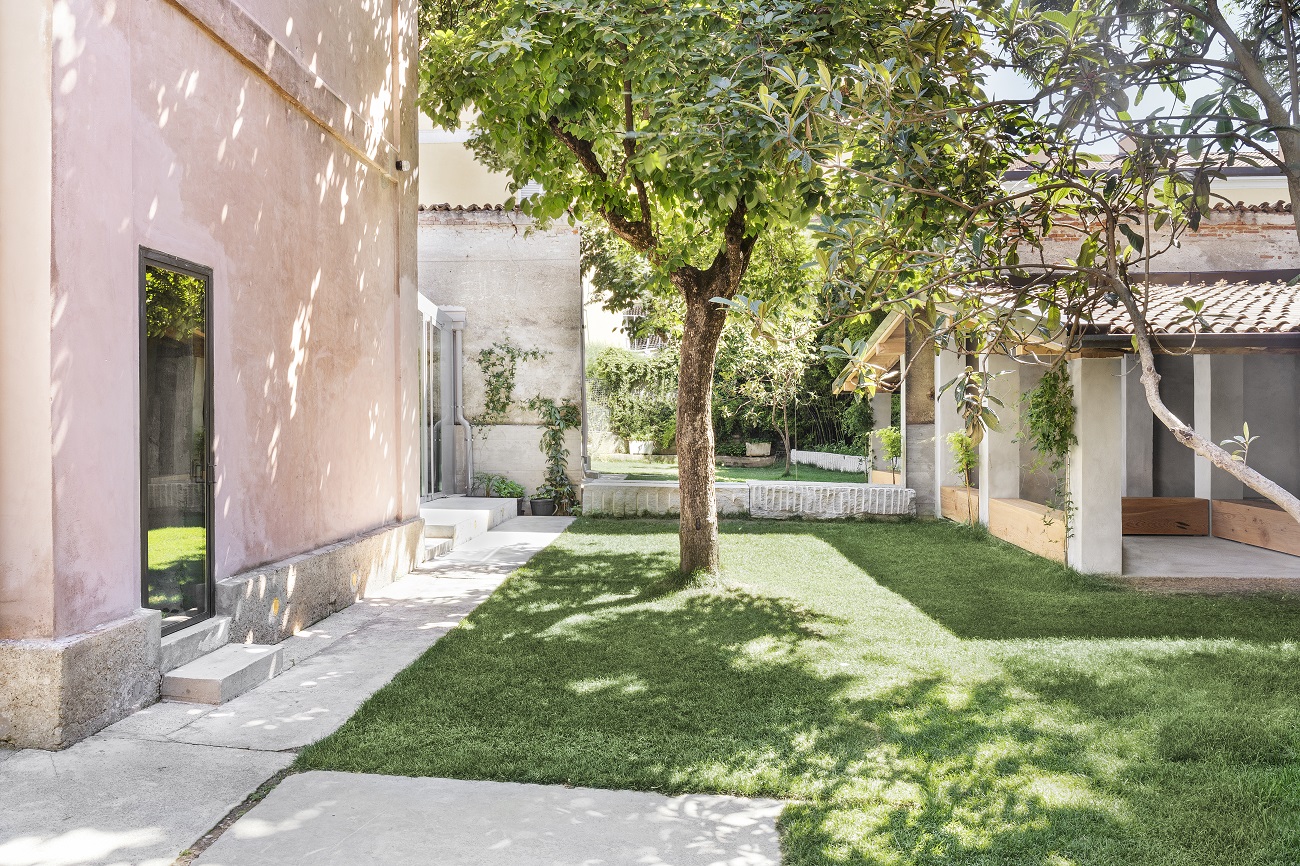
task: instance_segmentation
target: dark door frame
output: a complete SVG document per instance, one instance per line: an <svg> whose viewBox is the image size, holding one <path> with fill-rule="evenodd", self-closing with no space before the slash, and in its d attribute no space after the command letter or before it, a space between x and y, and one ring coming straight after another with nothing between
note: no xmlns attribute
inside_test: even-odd
<svg viewBox="0 0 1300 866"><path fill-rule="evenodd" d="M165 635L215 616L215 580L213 554L215 548L213 529L215 511L213 446L214 396L212 269L141 245L138 260L139 339L139 475L141 488L140 513L141 566L140 583L142 607L148 609L148 491L146 430L147 426L147 347L146 268L151 265L203 280L205 284L204 309L205 326L204 337L204 436L205 538L206 544L204 569L205 585L205 611L202 615L162 629Z"/></svg>

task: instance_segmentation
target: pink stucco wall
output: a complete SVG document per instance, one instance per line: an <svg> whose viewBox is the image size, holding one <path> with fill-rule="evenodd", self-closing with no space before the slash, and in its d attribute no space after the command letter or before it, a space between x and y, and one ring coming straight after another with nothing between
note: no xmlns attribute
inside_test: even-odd
<svg viewBox="0 0 1300 866"><path fill-rule="evenodd" d="M53 436L55 635L74 633L126 614L139 605L140 556L138 251L142 245L213 268L214 442L217 468L215 540L217 578L349 537L414 513L414 333L414 176L367 158L307 115L276 83L196 23L181 7L219 13L232 0L67 0L56 5L54 31L52 420ZM393 49L413 46L414 0L258 0L243 7L254 20L366 121L400 158L415 160L412 66Z"/></svg>

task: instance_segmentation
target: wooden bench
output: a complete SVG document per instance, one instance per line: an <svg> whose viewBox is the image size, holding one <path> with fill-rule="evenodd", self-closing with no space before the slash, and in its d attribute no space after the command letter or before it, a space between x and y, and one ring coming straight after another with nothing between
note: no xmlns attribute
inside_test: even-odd
<svg viewBox="0 0 1300 866"><path fill-rule="evenodd" d="M1293 555L1300 556L1300 525L1286 512L1272 502L1265 500L1214 500L1212 504L1213 518L1213 536L1220 538Z"/></svg>
<svg viewBox="0 0 1300 866"><path fill-rule="evenodd" d="M1060 562L1066 562L1066 522L1064 512L1036 503L1021 499L991 499L989 503L989 532L995 536L1035 554Z"/></svg>
<svg viewBox="0 0 1300 866"><path fill-rule="evenodd" d="M952 486L943 486L941 490L941 512L943 517L955 522L966 523L971 523L978 520L978 490Z"/></svg>
<svg viewBox="0 0 1300 866"><path fill-rule="evenodd" d="M1208 536L1210 532L1210 503L1206 499L1190 497L1124 497L1122 501L1122 535L1149 535Z"/></svg>

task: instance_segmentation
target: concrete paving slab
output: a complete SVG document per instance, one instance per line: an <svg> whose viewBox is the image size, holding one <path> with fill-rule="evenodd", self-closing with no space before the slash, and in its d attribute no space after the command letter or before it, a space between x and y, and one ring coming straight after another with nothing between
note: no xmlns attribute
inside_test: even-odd
<svg viewBox="0 0 1300 866"><path fill-rule="evenodd" d="M503 783L324 772L311 772L288 777L268 797L233 824L217 842L195 861L197 866L270 866L275 863L338 866L367 863L499 866L589 866L593 864L657 864L670 866L777 866L781 859L775 824L783 803L703 794L671 797L651 793Z"/></svg>
<svg viewBox="0 0 1300 866"><path fill-rule="evenodd" d="M59 752L24 750L0 765L0 866L121 866L168 866L184 850L267 779L290 763L294 755L215 748L152 740L97 736Z"/></svg>
<svg viewBox="0 0 1300 866"><path fill-rule="evenodd" d="M491 533L474 541L471 562L431 564L278 645L292 668L222 707L164 701L140 711L64 752L0 750L0 866L167 866L263 782L293 761L293 750L332 732L369 696L489 596L511 570L506 563L523 561L552 542L570 521L562 518L519 518L508 534Z"/></svg>

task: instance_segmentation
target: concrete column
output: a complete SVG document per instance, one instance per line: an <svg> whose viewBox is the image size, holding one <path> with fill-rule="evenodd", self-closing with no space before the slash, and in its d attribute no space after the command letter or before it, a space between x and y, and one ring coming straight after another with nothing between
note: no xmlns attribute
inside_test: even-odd
<svg viewBox="0 0 1300 866"><path fill-rule="evenodd" d="M935 452L934 505L936 517L942 517L941 488L945 486L964 486L965 480L955 469L955 460L948 439L949 434L964 430L964 423L954 398L953 387L940 394L942 388L962 373L966 366L966 356L955 351L950 347L945 347L936 355L934 370L936 400L934 414L935 421L934 436Z"/></svg>
<svg viewBox="0 0 1300 866"><path fill-rule="evenodd" d="M1241 433L1244 416L1244 355L1195 355L1193 359L1194 383L1194 429L1217 443ZM1244 497L1244 485L1225 472L1214 467L1207 459L1197 456L1195 460L1195 496L1208 499L1237 499Z"/></svg>
<svg viewBox="0 0 1300 866"><path fill-rule="evenodd" d="M984 371L997 374L990 386L991 394L1005 405L996 408L1001 430L987 430L980 444L979 467L979 520L987 525L989 518L989 500L994 499L1020 499L1020 444L1017 440L1019 423L1020 377L1020 364L1005 355L995 354L983 358Z"/></svg>
<svg viewBox="0 0 1300 866"><path fill-rule="evenodd" d="M937 504L935 497L934 437L935 433L934 354L931 345L909 331L905 358L906 370L903 380L902 397L903 467L902 480L903 485L914 490L917 515L934 515Z"/></svg>
<svg viewBox="0 0 1300 866"><path fill-rule="evenodd" d="M1084 572L1118 574L1122 572L1122 481L1118 457L1123 441L1123 418L1121 385L1122 359L1100 358L1068 361L1077 410L1076 429L1078 443L1070 455L1070 495L1075 511L1067 551L1068 564Z"/></svg>

